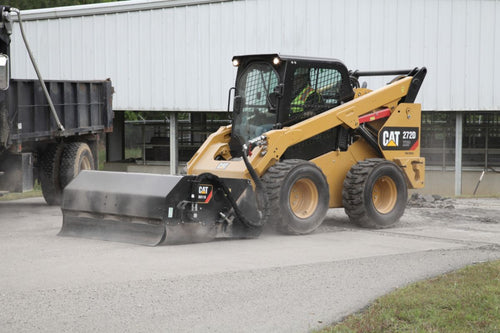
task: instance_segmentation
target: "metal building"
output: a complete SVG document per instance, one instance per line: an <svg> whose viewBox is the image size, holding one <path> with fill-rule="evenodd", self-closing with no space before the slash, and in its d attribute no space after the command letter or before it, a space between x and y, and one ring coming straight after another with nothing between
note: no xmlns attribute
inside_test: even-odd
<svg viewBox="0 0 500 333"><path fill-rule="evenodd" d="M175 118L175 112L218 112L227 110L228 89L234 84L235 71L229 62L234 54L279 53L344 59L348 68L361 70L394 69L427 66L428 74L418 101L423 104L423 154L428 160L428 184L439 183L439 187L455 184L444 192L469 193L482 171L500 168L500 96L496 92L500 90L500 66L495 61L500 55L500 0L218 0L134 0L99 4L24 11L25 29L42 72L47 79L94 79L111 78L115 89L114 110L170 111ZM13 78L35 78L34 73L19 36L19 30L15 27L12 40ZM500 192L500 177L488 172L488 181L480 186L484 193ZM369 87L381 86L385 83L380 80L369 82Z"/></svg>

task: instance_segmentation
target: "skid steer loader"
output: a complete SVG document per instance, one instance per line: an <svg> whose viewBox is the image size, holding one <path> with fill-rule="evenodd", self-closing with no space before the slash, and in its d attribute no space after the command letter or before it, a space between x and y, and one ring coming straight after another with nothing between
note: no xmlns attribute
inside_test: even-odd
<svg viewBox="0 0 500 333"><path fill-rule="evenodd" d="M329 207L343 207L352 222L363 227L378 228L390 227L397 222L405 210L408 188L424 187L424 159L420 157L421 108L414 101L426 74L426 68L375 72L350 71L338 60L286 56L277 54L234 56L233 65L238 67L233 101L232 123L211 134L187 164L185 176L83 171L65 188L62 206L63 224L60 234L149 245L172 244L209 241L217 237L244 238L257 237L267 223L285 234L306 234L315 230L322 222ZM387 85L373 91L359 85L359 78L365 76L394 76Z"/></svg>

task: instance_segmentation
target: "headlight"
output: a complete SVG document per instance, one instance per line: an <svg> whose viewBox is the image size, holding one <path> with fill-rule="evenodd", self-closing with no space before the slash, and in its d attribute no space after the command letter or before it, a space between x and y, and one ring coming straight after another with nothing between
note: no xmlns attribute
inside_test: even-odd
<svg viewBox="0 0 500 333"><path fill-rule="evenodd" d="M238 67L240 64L239 60L238 59L234 59L233 58L232 63L234 67Z"/></svg>
<svg viewBox="0 0 500 333"><path fill-rule="evenodd" d="M276 64L276 66L280 64L281 61L279 57L277 57L273 58L273 61L272 61L275 66Z"/></svg>

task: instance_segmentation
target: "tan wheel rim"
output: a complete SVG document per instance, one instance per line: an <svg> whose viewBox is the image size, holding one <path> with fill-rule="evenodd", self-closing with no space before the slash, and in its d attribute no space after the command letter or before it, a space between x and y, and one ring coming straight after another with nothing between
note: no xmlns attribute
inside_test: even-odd
<svg viewBox="0 0 500 333"><path fill-rule="evenodd" d="M290 194L289 201L292 212L299 218L307 218L311 216L314 212L318 204L319 198L318 191L313 181L309 179L300 179L294 183L291 189Z"/></svg>
<svg viewBox="0 0 500 333"><path fill-rule="evenodd" d="M372 198L375 209L380 213L385 214L390 213L396 205L397 197L397 190L396 185L392 178L386 176L378 178L374 185L372 193Z"/></svg>
<svg viewBox="0 0 500 333"><path fill-rule="evenodd" d="M83 157L80 164L80 171L83 170L91 170L92 168L90 160L86 157Z"/></svg>

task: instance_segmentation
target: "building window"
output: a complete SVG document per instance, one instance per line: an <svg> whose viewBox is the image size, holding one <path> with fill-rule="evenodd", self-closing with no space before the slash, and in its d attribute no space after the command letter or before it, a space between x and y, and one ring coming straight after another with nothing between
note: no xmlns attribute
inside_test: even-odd
<svg viewBox="0 0 500 333"><path fill-rule="evenodd" d="M487 169L490 168L500 168L500 112L464 112L463 117L462 158L462 166L467 167ZM454 167L455 161L455 138L456 116L455 112L433 112L422 112L422 138L421 147L422 156L426 158L426 165L432 167L440 167L443 169Z"/></svg>
<svg viewBox="0 0 500 333"><path fill-rule="evenodd" d="M447 112L422 112L421 143L421 155L426 158L426 166L438 166L444 169L447 167L453 167L455 162L455 114Z"/></svg>
<svg viewBox="0 0 500 333"><path fill-rule="evenodd" d="M463 167L479 167L483 168L496 167L500 166L500 113L484 112L472 112L464 114L463 125Z"/></svg>

